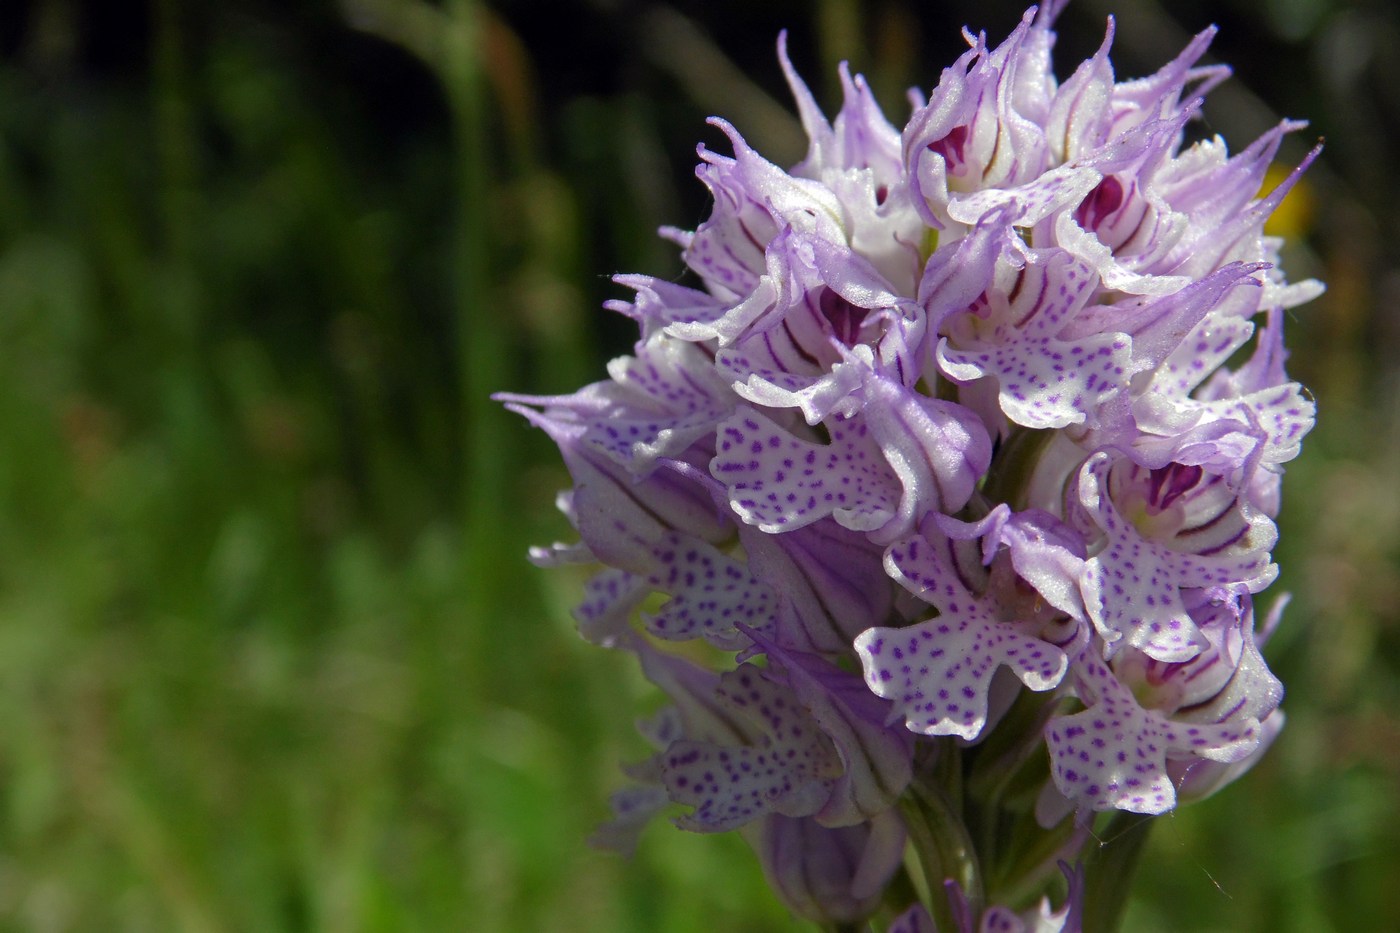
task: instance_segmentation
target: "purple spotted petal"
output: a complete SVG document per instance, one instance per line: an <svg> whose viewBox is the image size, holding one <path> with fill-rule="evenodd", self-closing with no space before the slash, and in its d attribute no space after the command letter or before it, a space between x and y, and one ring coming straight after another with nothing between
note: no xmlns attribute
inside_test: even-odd
<svg viewBox="0 0 1400 933"><path fill-rule="evenodd" d="M913 739L907 730L888 729L889 706L867 691L861 679L813 655L788 650L754 633L755 640L772 662L779 664L794 695L833 743L842 765L842 774L831 787L829 799L815 817L826 826L849 825L862 822L892 809L912 778Z"/></svg>
<svg viewBox="0 0 1400 933"><path fill-rule="evenodd" d="M1248 755L1258 744L1261 732L1258 721L1251 719L1215 725L1176 724L1157 712L1144 710L1091 649L1075 660L1074 671L1089 708L1075 714L1052 719L1046 730L1052 764L1052 776L1058 791L1082 810L1116 809L1148 814L1164 813L1176 804L1176 793L1165 766L1169 754L1201 757L1216 761L1235 761Z"/></svg>
<svg viewBox="0 0 1400 933"><path fill-rule="evenodd" d="M608 647L616 645L623 633L629 631L632 614L645 598L650 588L643 578L624 570L608 568L592 576L585 584L584 598L573 611L581 635L588 641Z"/></svg>
<svg viewBox="0 0 1400 933"><path fill-rule="evenodd" d="M952 378L965 383L988 375L998 382L1000 407L1011 420L1029 428L1059 428L1097 419L1097 412L1107 398L1126 389L1133 370L1129 338L1123 333L1095 334L1067 342L1056 337L1082 308L1096 285L1096 278L1087 266L1062 251L1031 251L1005 293L994 293L988 305L968 314L961 329L973 332L953 345L946 336L938 345L939 366ZM982 338L977 331L993 325L996 332Z"/></svg>
<svg viewBox="0 0 1400 933"><path fill-rule="evenodd" d="M1287 718L1282 711L1278 709L1261 722L1258 746L1248 755L1236 761L1224 762L1192 757L1168 759L1168 773L1177 788L1179 800L1185 804L1205 799L1239 778L1257 763L1283 729Z"/></svg>
<svg viewBox="0 0 1400 933"><path fill-rule="evenodd" d="M890 521L898 507L898 481L862 419L834 420L827 425L831 444L803 441L756 411L741 412L721 424L718 437L718 451L710 466L713 476L728 487L732 509L743 521L771 534L799 528L830 515L843 526L857 530L875 530Z"/></svg>
<svg viewBox="0 0 1400 933"><path fill-rule="evenodd" d="M925 622L899 629L877 627L863 633L855 642L869 688L875 694L893 701L895 713L904 719L909 730L926 735L956 735L972 741L986 725L990 680L997 667L1007 666L1032 690L1043 691L1058 685L1068 663L1062 650L1021 632L1015 624L998 621L991 609L962 585L951 565L922 536L914 536L888 549L886 561L891 576L939 610L939 615Z"/></svg>
<svg viewBox="0 0 1400 933"><path fill-rule="evenodd" d="M772 589L760 581L742 564L700 539L671 531L651 544L654 568L643 580L650 588L673 596L655 615L643 614L642 621L655 636L670 640L686 640L701 637L720 648L737 649L747 645L747 639L735 630L740 625L761 630L772 627L777 600Z"/></svg>
<svg viewBox="0 0 1400 933"><path fill-rule="evenodd" d="M791 816L808 816L820 810L830 795L830 782L841 775L841 764L831 743L788 690L764 678L758 668L748 663L721 676L717 696L721 704L758 734L751 744L730 745L690 739L674 742L663 757L663 779L673 800L695 807L693 812L676 820L681 827L701 832L719 832L733 829L772 811Z"/></svg>
<svg viewBox="0 0 1400 933"><path fill-rule="evenodd" d="M1265 517L1244 508L1217 477L1197 482L1182 503L1164 503L1150 492L1143 508L1162 507L1160 514L1172 520L1174 511L1188 516L1167 544L1146 537L1120 510L1109 493L1110 456L1102 452L1089 459L1080 473L1078 499L1090 521L1104 532L1103 549L1086 563L1081 588L1091 620L1113 652L1119 639L1158 660L1171 662L1189 660L1207 644L1182 603L1182 588L1230 587L1257 592L1277 574L1268 553L1276 537L1275 525ZM1186 512L1186 504L1200 504L1205 508Z"/></svg>

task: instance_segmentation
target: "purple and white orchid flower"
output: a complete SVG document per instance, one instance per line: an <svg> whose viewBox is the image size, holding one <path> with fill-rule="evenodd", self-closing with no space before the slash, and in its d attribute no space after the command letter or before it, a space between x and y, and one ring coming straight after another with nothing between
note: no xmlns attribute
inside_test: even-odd
<svg viewBox="0 0 1400 933"><path fill-rule="evenodd" d="M1079 930L1085 894L1084 848L1095 813L1159 814L1215 791L1247 769L1280 731L1282 686L1266 667L1254 623L1254 599L1274 581L1280 475L1314 422L1314 404L1284 370L1283 313L1320 293L1318 282L1288 283L1263 224L1317 153L1316 149L1273 191L1260 188L1284 138L1304 124L1285 120L1233 157L1219 136L1186 146L1184 129L1229 69L1199 65L1214 32L1207 28L1152 76L1121 82L1111 66L1112 19L1099 49L1062 83L1051 69L1052 25L1063 0L1030 9L1000 45L967 31L968 49L914 105L903 127L888 121L863 78L841 67L842 108L829 120L777 45L810 148L790 171L768 162L722 119L732 156L701 148L697 174L715 198L712 213L692 232L668 229L692 278L686 285L634 274L616 279L634 295L608 304L638 323L635 351L612 362L607 379L567 396L499 396L558 443L574 485L558 502L581 540L531 552L540 565L600 562L575 616L589 641L631 652L672 704L641 726L656 754L627 770L637 784L617 794L599 841L627 850L651 815L681 807L676 823L695 832L744 831L776 892L795 913L824 923L855 924L882 912L888 930ZM1028 872L1048 894L1056 863L1065 865L1069 897L1000 905L981 882L1025 834L1051 834ZM908 843L917 849L934 903L904 909L884 897ZM995 854L975 850L989 826L1013 835Z"/></svg>

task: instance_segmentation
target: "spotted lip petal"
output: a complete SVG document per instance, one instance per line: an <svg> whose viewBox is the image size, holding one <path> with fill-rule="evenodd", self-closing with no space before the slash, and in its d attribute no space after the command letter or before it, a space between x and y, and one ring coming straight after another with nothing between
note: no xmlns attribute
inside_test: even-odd
<svg viewBox="0 0 1400 933"><path fill-rule="evenodd" d="M1081 712L1052 719L1045 730L1052 761L1051 775L1058 790L1080 810L1118 810L1157 815L1173 808L1177 794L1167 770L1167 756L1229 762L1247 757L1257 746L1262 735L1258 720L1248 717L1220 724L1177 723L1156 712L1143 709L1092 648L1077 657L1072 669L1088 708Z"/></svg>
<svg viewBox="0 0 1400 933"><path fill-rule="evenodd" d="M729 489L731 507L743 521L771 534L799 528L830 515L845 528L871 533L875 542L889 541L912 529L925 515L935 511L954 511L966 503L991 459L991 441L973 413L953 403L924 397L885 377L867 371L862 388L865 405L859 417L830 419L824 423L831 442L826 444L801 439L755 410L742 411L720 425L717 454L711 463L711 473Z"/></svg>
<svg viewBox="0 0 1400 933"><path fill-rule="evenodd" d="M717 677L633 639L628 644L640 653L647 675L670 693L678 706L671 726L654 739L667 745L656 761L656 779L665 785L670 799L696 808L677 822L685 828L706 832L731 830L769 814L814 818L827 826L855 826L884 818L911 777L912 742L909 736L886 728L884 704L864 690L859 678L814 655L789 650L751 630L746 630L770 660L766 672L748 663Z"/></svg>
<svg viewBox="0 0 1400 933"><path fill-rule="evenodd" d="M712 474L729 488L732 509L745 522L770 535L802 527L830 515L843 526L858 531L875 530L890 521L897 507L896 479L862 420L837 418L827 425L831 443L823 444L800 439L753 409L740 412L720 425L717 453L711 465Z"/></svg>
<svg viewBox="0 0 1400 933"><path fill-rule="evenodd" d="M1104 533L1102 549L1086 563L1081 589L1091 619L1112 652L1119 648L1119 639L1159 661L1176 662L1192 658L1207 644L1182 602L1182 589L1224 587L1239 592L1257 592L1277 575L1268 553L1276 537L1276 528L1268 518L1242 506L1218 478L1203 480L1192 493L1206 512L1192 510L1169 544L1146 538L1115 502L1110 489L1110 473L1115 461L1102 451L1090 458L1079 472L1078 501L1089 521Z"/></svg>
<svg viewBox="0 0 1400 933"><path fill-rule="evenodd" d="M831 741L841 761L842 773L831 785L828 800L813 817L826 826L852 825L872 819L893 808L912 778L913 739L908 731L888 728L889 706L866 690L860 678L843 671L816 655L788 650L756 632L750 632L758 647L762 648L796 698Z"/></svg>
<svg viewBox="0 0 1400 933"><path fill-rule="evenodd" d="M672 531L649 545L655 565L651 572L639 579L650 589L669 594L673 597L655 614L643 614L642 621L651 634L670 640L687 640L701 637L717 647L732 650L745 647L749 641L737 631L740 625L762 630L771 626L777 598L772 589L753 575L747 567L700 539Z"/></svg>
<svg viewBox="0 0 1400 933"><path fill-rule="evenodd" d="M1107 399L1125 390L1134 371L1130 338L1122 332L1099 333L1067 342L1057 337L1086 304L1096 285L1096 277L1086 265L1064 252L1030 250L1019 269L1004 268L1005 287L993 286L977 309L944 323L946 335L938 344L937 355L941 370L962 383L989 376L997 381L1001 410L1015 423L1034 429L1062 428L1072 424L1097 423L1097 413Z"/></svg>
<svg viewBox="0 0 1400 933"><path fill-rule="evenodd" d="M910 731L928 735L955 735L967 740L977 739L986 724L991 677L997 668L1007 665L1030 690L1045 691L1059 684L1068 661L1060 649L1025 632L1023 626L998 620L993 607L964 587L951 563L923 536L913 536L891 547L886 554L887 571L905 587L938 610L938 616L907 628L875 627L861 634L854 642L870 691L893 702L894 715L904 720Z"/></svg>
<svg viewBox="0 0 1400 933"><path fill-rule="evenodd" d="M766 678L755 665L745 664L720 676L716 696L723 708L741 721L747 743L730 745L685 738L672 743L663 756L663 779L673 801L693 806L695 810L677 820L678 826L700 832L728 831L773 811L788 816L809 816L820 810L829 799L831 783L842 774L842 765L831 742L789 691Z"/></svg>

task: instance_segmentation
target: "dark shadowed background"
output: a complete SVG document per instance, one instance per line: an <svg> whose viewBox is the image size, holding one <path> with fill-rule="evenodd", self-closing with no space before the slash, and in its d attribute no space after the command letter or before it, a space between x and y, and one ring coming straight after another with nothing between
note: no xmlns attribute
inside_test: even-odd
<svg viewBox="0 0 1400 933"><path fill-rule="evenodd" d="M524 547L568 534L551 498L568 480L546 440L487 401L491 390L565 391L601 377L605 360L629 347L628 322L600 310L615 272L680 273L676 251L653 235L658 224L696 225L707 205L693 172L695 142L725 146L704 117L722 113L775 162L796 161L803 149L773 50L778 30L790 29L795 61L829 111L837 106L835 61L864 70L896 123L906 117L905 86L931 87L960 50L964 22L1000 41L1022 13L1017 2L597 0L570 4L405 0L9 0L0 7L0 857L0 930L800 930L771 898L741 842L652 827L632 863L585 846L625 761L646 753L630 722L658 702L629 662L579 641L568 614L580 580L528 567ZM1222 27L1212 53L1237 75L1210 99L1201 132L1223 134L1237 151L1283 115L1313 120L1282 152L1291 165L1322 135L1328 148L1272 226L1290 237L1289 273L1328 280L1328 295L1292 315L1290 371L1317 394L1320 423L1288 477L1278 558L1294 601L1266 653L1289 687L1287 731L1255 772L1213 799L1160 821L1127 926L1131 931L1342 931L1391 928L1400 914L1400 493L1400 246L1394 233L1400 148L1400 17L1388 0L1075 0L1059 21L1061 77L1099 44L1107 12L1120 15L1114 59L1120 78L1152 72L1210 21Z"/></svg>

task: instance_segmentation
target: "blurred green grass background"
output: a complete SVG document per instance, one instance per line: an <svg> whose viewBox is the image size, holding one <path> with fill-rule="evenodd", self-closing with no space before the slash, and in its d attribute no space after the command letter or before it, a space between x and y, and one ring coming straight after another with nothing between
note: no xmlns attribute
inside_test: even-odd
<svg viewBox="0 0 1400 933"><path fill-rule="evenodd" d="M615 271L678 275L681 264L654 228L698 223L706 202L691 174L695 141L720 142L703 117L722 113L779 163L802 152L772 48L778 29L791 28L796 62L831 110L837 59L866 72L896 121L907 84L931 85L957 52L962 23L1003 36L1021 14L1016 2L735 2L386 0L26 1L0 7L0 649L0 930L192 930L752 931L800 929L771 898L741 842L652 827L632 863L585 846L626 761L645 754L630 721L657 703L626 659L582 644L568 616L579 579L525 564L525 546L568 534L550 503L568 479L545 440L488 403L491 390L566 391L601 377L603 361L630 343L626 326L598 309ZM1400 19L1381 0L1271 0L1267 3L1123 0L1115 59L1121 76L1152 71L1209 21L1223 26L1214 53L1238 74L1208 105L1206 127L1239 148L1283 113L1315 121L1284 153L1296 160L1319 133L1330 148L1277 222L1291 237L1289 272L1328 279L1329 295L1294 315L1292 371L1319 397L1320 425L1287 478L1279 560L1295 599L1267 653L1289 687L1289 727L1262 766L1214 799L1159 821L1127 929L1310 931L1390 929L1399 915L1400 633L1400 255L1393 232L1400 150ZM1060 21L1061 76L1100 41L1107 0L1075 0Z"/></svg>

